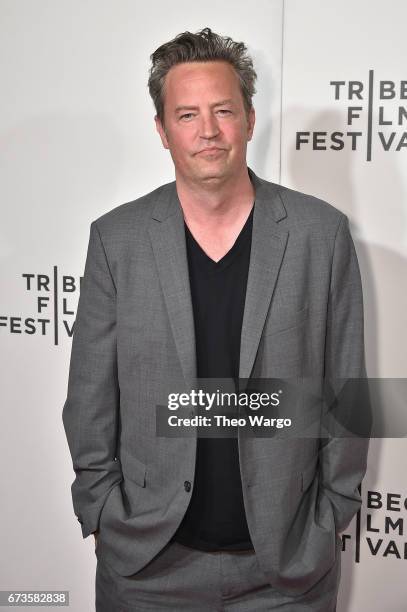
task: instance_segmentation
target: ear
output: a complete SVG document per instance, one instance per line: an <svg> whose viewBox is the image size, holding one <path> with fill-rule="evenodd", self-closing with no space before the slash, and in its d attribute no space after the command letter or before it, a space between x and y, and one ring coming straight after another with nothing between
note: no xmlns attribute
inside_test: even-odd
<svg viewBox="0 0 407 612"><path fill-rule="evenodd" d="M255 110L253 106L252 106L250 110L248 115L247 134L247 140L250 141L252 137L255 124Z"/></svg>
<svg viewBox="0 0 407 612"><path fill-rule="evenodd" d="M169 149L169 146L166 134L164 127L161 122L157 114L154 118L156 126L156 129L160 136L164 148Z"/></svg>

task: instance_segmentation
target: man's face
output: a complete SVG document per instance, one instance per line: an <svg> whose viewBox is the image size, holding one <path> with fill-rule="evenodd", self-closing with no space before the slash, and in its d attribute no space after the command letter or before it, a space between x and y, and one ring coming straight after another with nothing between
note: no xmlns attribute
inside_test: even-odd
<svg viewBox="0 0 407 612"><path fill-rule="evenodd" d="M251 139L255 121L255 114L252 108L247 118L238 79L232 67L226 62L194 62L179 64L171 68L166 77L164 91L164 127L156 116L155 121L164 147L169 149L178 175L189 182L217 184L228 178L234 177L246 167L246 154L247 142Z"/></svg>

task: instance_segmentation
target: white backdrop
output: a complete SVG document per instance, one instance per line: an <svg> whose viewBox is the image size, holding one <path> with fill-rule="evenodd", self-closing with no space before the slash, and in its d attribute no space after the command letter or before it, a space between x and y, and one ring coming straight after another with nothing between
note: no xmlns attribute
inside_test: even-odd
<svg viewBox="0 0 407 612"><path fill-rule="evenodd" d="M94 579L96 562L93 538L83 540L72 508L70 488L74 475L62 423L62 409L66 394L71 338L91 221L115 206L135 198L174 178L172 162L155 132L153 106L147 91L149 56L158 45L187 29L194 31L206 26L248 44L258 75L255 103L257 122L247 161L260 176L326 199L349 216L361 267L365 299L368 374L377 377L406 378L406 280L407 147L402 145L407 119L397 126L399 107L407 107L407 99L400 99L400 81L406 80L407 43L403 31L407 10L404 0L384 4L378 0L347 0L334 6L321 0L207 1L200 7L182 0L171 6L164 0L149 4L133 0L0 0L1 95L0 100L0 189L2 210L0 228L0 395L1 487L4 501L0 510L0 589L69 589L72 611L94 610ZM369 456L369 467L362 491L364 501L359 529L354 520L344 537L342 581L338 611L401 612L406 609L407 536L399 528L386 533L386 518L407 520L405 480L402 461L407 449L404 439L373 440ZM333 132L358 132L355 151L351 149L352 136L345 136L343 149L331 150ZM397 96L380 100L379 80L395 81ZM379 496L393 495L389 508L369 508ZM349 81L362 82L353 86L363 98L348 99ZM352 124L347 126L348 106L360 107ZM395 392L393 399L404 412L405 397ZM336 100L334 81L343 81ZM369 104L369 73L374 81ZM395 124L378 125L384 119ZM371 132L370 161L367 154ZM360 560L354 560L359 546Z"/></svg>
<svg viewBox="0 0 407 612"><path fill-rule="evenodd" d="M404 31L407 9L406 2L395 0L389 3L361 0L331 4L320 0L286 0L284 15L281 157L281 183L325 199L348 214L361 269L364 294L367 365L369 377L406 378L407 374L407 202L407 115L399 126L399 106L407 110L407 42ZM404 468L407 446L405 439L386 438L372 440L369 453L368 471L362 486L363 503L360 530L355 519L344 536L343 567L338 610L404 612L407 608L407 487ZM398 393L398 385L385 383L382 404L387 410L406 414L406 394ZM394 82L394 97L382 99L380 81ZM337 150L331 136L337 131L345 137L333 136L345 145ZM400 81L405 81L404 99L400 95ZM369 133L371 133L371 152L368 156ZM354 118L348 123L349 106ZM390 526L389 519L394 523L400 520L395 529ZM355 561L358 545L361 559ZM356 149L352 150L352 138L356 139ZM350 132L361 133L357 136L345 136ZM390 147L387 152L383 147L382 140ZM298 148L297 140L303 141Z"/></svg>

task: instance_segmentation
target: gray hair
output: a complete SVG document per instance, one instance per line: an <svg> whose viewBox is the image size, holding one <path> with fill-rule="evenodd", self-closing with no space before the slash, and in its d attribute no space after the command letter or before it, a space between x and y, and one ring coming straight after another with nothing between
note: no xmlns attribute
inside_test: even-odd
<svg viewBox="0 0 407 612"><path fill-rule="evenodd" d="M245 109L247 115L252 107L252 97L256 92L254 84L257 77L251 57L247 53L247 46L242 42L235 42L231 38L214 33L207 27L194 34L188 31L179 34L173 39L157 48L150 56L152 63L149 73L148 88L160 121L164 126L164 94L165 78L170 68L181 63L190 62L227 61L234 69L239 81Z"/></svg>

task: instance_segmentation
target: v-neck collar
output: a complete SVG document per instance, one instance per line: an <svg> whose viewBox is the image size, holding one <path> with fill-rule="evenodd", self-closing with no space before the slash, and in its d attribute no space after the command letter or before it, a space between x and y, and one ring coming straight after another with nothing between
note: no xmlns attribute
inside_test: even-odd
<svg viewBox="0 0 407 612"><path fill-rule="evenodd" d="M247 219L246 219L245 223L232 246L222 258L216 262L209 256L207 254L202 248L191 232L184 219L185 232L195 247L195 251L203 265L207 267L209 271L215 271L222 270L229 265L241 250L242 247L245 242L244 238L251 229L253 217L254 207L254 203L252 208Z"/></svg>

